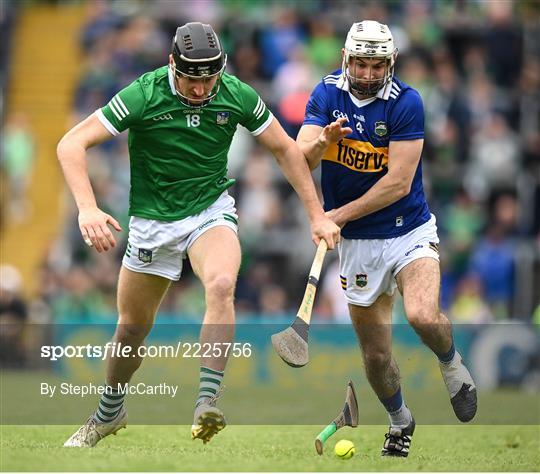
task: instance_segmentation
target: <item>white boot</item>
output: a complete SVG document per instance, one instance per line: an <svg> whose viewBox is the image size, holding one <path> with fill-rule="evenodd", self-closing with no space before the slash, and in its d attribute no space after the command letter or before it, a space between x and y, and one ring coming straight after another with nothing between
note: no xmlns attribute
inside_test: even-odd
<svg viewBox="0 0 540 474"><path fill-rule="evenodd" d="M64 443L64 447L93 447L103 438L111 434L116 435L116 432L121 429L126 427L127 423L127 414L123 406L120 412L114 420L108 423L101 423L95 420L93 415Z"/></svg>

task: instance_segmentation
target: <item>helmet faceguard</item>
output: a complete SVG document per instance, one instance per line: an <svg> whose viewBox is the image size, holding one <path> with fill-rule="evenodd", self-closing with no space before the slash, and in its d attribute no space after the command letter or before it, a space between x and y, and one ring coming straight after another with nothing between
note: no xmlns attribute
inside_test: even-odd
<svg viewBox="0 0 540 474"><path fill-rule="evenodd" d="M173 61L170 66L175 77L184 77L208 80L218 75L218 80L209 95L200 102L196 102L184 95L176 88L177 96L183 103L191 107L202 107L208 104L218 93L220 86L220 80L226 66L226 55L216 34L210 25L194 22L182 26L178 28L172 42L172 55Z"/></svg>
<svg viewBox="0 0 540 474"><path fill-rule="evenodd" d="M393 77L395 61L397 57L398 51L394 43L393 38L388 26L372 20L366 20L361 22L353 24L348 33L344 48L344 52L342 66L342 74L349 84L350 89L357 92L362 95L372 96L391 82ZM382 78L370 79L359 78L351 75L349 71L350 58L375 59L385 60L385 70Z"/></svg>

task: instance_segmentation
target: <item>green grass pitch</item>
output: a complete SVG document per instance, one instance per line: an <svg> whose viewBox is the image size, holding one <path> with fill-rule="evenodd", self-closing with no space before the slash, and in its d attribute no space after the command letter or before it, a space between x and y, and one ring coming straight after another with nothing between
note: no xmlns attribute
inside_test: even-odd
<svg viewBox="0 0 540 474"><path fill-rule="evenodd" d="M382 426L363 426L341 429L326 443L324 456L317 456L314 447L314 439L322 426L229 426L207 445L191 440L189 426L153 426L133 425L105 439L94 449L68 449L61 446L76 427L67 426L7 426L0 426L1 442L0 467L3 471L350 471L538 471L540 467L540 428L536 426L498 425L457 425L449 426L419 425L413 438L410 456L406 459L381 458L380 452L386 427ZM337 459L333 453L333 446L340 439L349 439L356 444L356 455L348 460Z"/></svg>

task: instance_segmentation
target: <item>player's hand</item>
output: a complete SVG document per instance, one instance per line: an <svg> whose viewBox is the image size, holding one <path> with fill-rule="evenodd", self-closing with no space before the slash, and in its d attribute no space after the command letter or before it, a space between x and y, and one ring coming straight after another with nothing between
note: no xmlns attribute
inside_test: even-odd
<svg viewBox="0 0 540 474"><path fill-rule="evenodd" d="M333 209L329 211L324 214L337 225L340 229L344 227L347 222L343 218L341 214L338 209Z"/></svg>
<svg viewBox="0 0 540 474"><path fill-rule="evenodd" d="M337 143L348 135L352 133L352 128L348 127L344 127L344 124L349 121L344 117L342 117L324 127L319 136L319 141L326 146L330 145L332 143Z"/></svg>
<svg viewBox="0 0 540 474"><path fill-rule="evenodd" d="M102 211L96 207L84 209L79 211L78 219L80 231L85 242L89 247L94 247L100 253L116 246L116 240L109 227L109 225L118 231L122 230L120 224L111 216Z"/></svg>
<svg viewBox="0 0 540 474"><path fill-rule="evenodd" d="M311 222L312 241L318 246L321 239L324 239L327 243L329 249L334 249L337 244L340 240L340 228L330 219L326 215L322 215Z"/></svg>

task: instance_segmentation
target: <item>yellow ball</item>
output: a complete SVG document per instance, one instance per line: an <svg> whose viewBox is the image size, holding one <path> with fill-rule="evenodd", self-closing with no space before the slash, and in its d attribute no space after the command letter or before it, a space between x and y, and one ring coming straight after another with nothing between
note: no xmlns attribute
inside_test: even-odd
<svg viewBox="0 0 540 474"><path fill-rule="evenodd" d="M347 440L341 440L336 443L334 450L336 456L342 459L348 459L352 457L355 453L355 446L351 441Z"/></svg>

